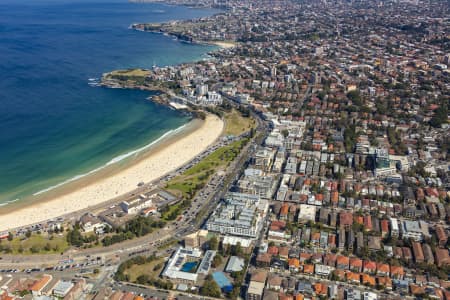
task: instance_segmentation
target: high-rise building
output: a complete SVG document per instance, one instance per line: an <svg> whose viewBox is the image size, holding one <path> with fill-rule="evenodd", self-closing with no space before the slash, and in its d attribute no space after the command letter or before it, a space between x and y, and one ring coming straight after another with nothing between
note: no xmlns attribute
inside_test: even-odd
<svg viewBox="0 0 450 300"><path fill-rule="evenodd" d="M390 167L390 162L388 150L384 148L377 148L375 152L375 156L376 168L386 168Z"/></svg>
<svg viewBox="0 0 450 300"><path fill-rule="evenodd" d="M198 84L196 87L196 92L197 96L203 96L207 94L208 92L208 85L206 84Z"/></svg>
<svg viewBox="0 0 450 300"><path fill-rule="evenodd" d="M276 78L277 74L277 70L275 65L274 64L271 68L270 72L270 76L273 78Z"/></svg>

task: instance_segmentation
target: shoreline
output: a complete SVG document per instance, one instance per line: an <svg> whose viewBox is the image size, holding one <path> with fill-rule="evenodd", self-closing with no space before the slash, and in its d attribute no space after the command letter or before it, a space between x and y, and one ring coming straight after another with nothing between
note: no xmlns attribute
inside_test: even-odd
<svg viewBox="0 0 450 300"><path fill-rule="evenodd" d="M115 157L114 157L106 163L100 166L85 172L85 173L76 175L51 186L47 187L25 197L12 201L0 206L0 216L21 208L33 205L41 201L45 202L64 195L74 190L79 189L88 185L100 177L109 177L139 162L148 156L153 152L163 147L179 136L194 131L199 125L199 121L193 117L190 121L179 127L168 131L153 141L141 147Z"/></svg>
<svg viewBox="0 0 450 300"><path fill-rule="evenodd" d="M224 125L223 121L214 115L208 115L204 121L195 119L188 123L180 130L149 147L148 151L143 151L130 158L80 179L38 196L28 202L17 202L0 208L0 231L5 231L45 221L85 210L93 206L100 205L136 189L139 182L149 183L180 167L205 150L219 138L222 133Z"/></svg>
<svg viewBox="0 0 450 300"><path fill-rule="evenodd" d="M145 23L134 23L129 26L129 29L142 32L157 34L162 34L174 38L178 41L185 43L204 45L217 46L222 49L227 49L231 48L236 47L238 43L234 41L207 40L198 40L194 39L190 36L177 34L173 32L168 31L164 31L161 29L158 30L154 29L148 30L144 28L141 28L141 26L145 26ZM157 23L159 25L163 23Z"/></svg>
<svg viewBox="0 0 450 300"><path fill-rule="evenodd" d="M214 115L207 115L206 120L200 120L194 113L194 118L189 122L178 128L169 131L154 141L136 150L137 152L122 160L107 164L83 174L77 176L23 198L14 200L0 206L0 232L57 219L61 217L72 217L94 207L100 207L114 201L130 192L136 190L140 182L150 183L177 169L190 161L205 150L221 136L225 125L223 121ZM178 110L192 112L187 106L175 105L163 97L167 91L158 87L127 86L122 84L114 85L102 82L100 86L111 88L117 88L150 90L159 94L147 100ZM142 169L158 156L164 159L172 153L177 153L166 164L152 173L153 176L142 174ZM235 47L237 43L217 41L186 41L168 33L169 36L174 36L180 42L187 42L196 44L216 46L225 49ZM181 149L187 147L190 152L180 156L174 148L181 145ZM213 123L214 130L204 130L207 123ZM109 184L117 189L114 194L105 186ZM132 173L139 176L133 179L126 177ZM194 142L186 142L189 138L196 137ZM130 29L147 32L148 31L130 27ZM196 143L199 138L202 143ZM174 150L169 153L167 149ZM203 135L198 133L204 131ZM129 181L133 181L134 185Z"/></svg>

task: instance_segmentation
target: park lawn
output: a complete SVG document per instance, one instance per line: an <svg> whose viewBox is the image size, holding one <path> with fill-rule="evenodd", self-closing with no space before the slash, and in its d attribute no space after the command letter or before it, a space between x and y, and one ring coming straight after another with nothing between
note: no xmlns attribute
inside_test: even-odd
<svg viewBox="0 0 450 300"><path fill-rule="evenodd" d="M207 182L212 174L216 173L220 169L224 167L236 157L249 139L241 139L243 140L236 141L227 146L222 147L210 154L194 166L187 170L182 174L169 181L166 187L169 191L176 193L181 193L185 199L194 197L195 193L203 187Z"/></svg>
<svg viewBox="0 0 450 300"><path fill-rule="evenodd" d="M168 210L161 215L161 219L166 220L166 221L170 219L169 216L175 212L178 216L180 212L181 201L177 203L173 205L168 206Z"/></svg>
<svg viewBox="0 0 450 300"><path fill-rule="evenodd" d="M244 117L240 112L235 109L234 109L230 112L225 114L224 116L225 120L225 124L224 135L229 136L227 135L232 135L237 136L243 133L248 131L255 126L255 121L253 118L249 117Z"/></svg>
<svg viewBox="0 0 450 300"><path fill-rule="evenodd" d="M202 188L207 180L199 181L197 177L181 175L171 180L166 186L166 189L170 192L174 194L180 195L180 193L183 198L187 199L191 198L195 195L196 191Z"/></svg>
<svg viewBox="0 0 450 300"><path fill-rule="evenodd" d="M12 254L17 254L22 253L18 250L23 248L22 254L34 254L57 253L65 252L64 251L69 248L65 235L61 236L55 234L51 240L43 235L37 234L33 234L30 238L26 238L21 240L20 238L15 238L11 241L2 241L2 247L4 248L9 246ZM47 245L50 250L44 249ZM34 251L30 250L34 247Z"/></svg>
<svg viewBox="0 0 450 300"><path fill-rule="evenodd" d="M159 259L140 265L135 264L123 272L127 275L129 276L129 281L131 282L135 282L138 277L142 275L147 275L151 278L158 278L158 277L162 270L164 266L164 258L157 258ZM158 265L160 266L155 270L153 269Z"/></svg>
<svg viewBox="0 0 450 300"><path fill-rule="evenodd" d="M111 72L110 75L113 76L117 75L129 77L146 77L150 75L150 71L141 69L128 69L126 70L116 70Z"/></svg>

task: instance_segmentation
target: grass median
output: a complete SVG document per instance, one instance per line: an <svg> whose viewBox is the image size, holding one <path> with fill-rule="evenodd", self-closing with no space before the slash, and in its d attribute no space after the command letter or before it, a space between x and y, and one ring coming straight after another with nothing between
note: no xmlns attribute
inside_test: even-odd
<svg viewBox="0 0 450 300"><path fill-rule="evenodd" d="M0 248L1 252L5 253L18 254L47 254L64 252L69 246L66 240L65 234L57 234L49 236L45 236L41 234L33 234L29 237L23 237L21 238L17 237L9 241L6 240L1 242Z"/></svg>
<svg viewBox="0 0 450 300"><path fill-rule="evenodd" d="M248 138L233 142L229 145L220 148L210 154L194 166L185 171L184 173L174 178L166 184L166 188L170 191L181 196L185 199L192 199L198 191L205 186L211 176L218 171L223 169L236 158L239 153L248 141Z"/></svg>

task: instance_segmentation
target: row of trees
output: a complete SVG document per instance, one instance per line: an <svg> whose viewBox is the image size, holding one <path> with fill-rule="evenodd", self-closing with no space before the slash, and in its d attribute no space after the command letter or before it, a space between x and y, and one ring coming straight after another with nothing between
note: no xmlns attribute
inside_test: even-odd
<svg viewBox="0 0 450 300"><path fill-rule="evenodd" d="M244 251L240 243L239 242L235 245L229 246L224 246L222 242L218 240L216 236L213 236L208 242L208 247L210 250L214 250L218 251L219 255L223 256L227 256L231 255L244 257L245 255Z"/></svg>
<svg viewBox="0 0 450 300"><path fill-rule="evenodd" d="M395 151L398 154L403 155L407 153L407 148L403 142L399 131L398 131L393 127L388 127L387 130L387 134L389 142L391 146Z"/></svg>
<svg viewBox="0 0 450 300"><path fill-rule="evenodd" d="M176 205L175 209L170 207L171 206L167 205L163 206L160 210L162 216L165 220L172 221L176 219L181 213L183 210L190 207L192 202L190 199L184 199L186 200L182 200L180 203L174 204ZM190 190L188 193L188 197L192 198L195 194L196 193Z"/></svg>
<svg viewBox="0 0 450 300"><path fill-rule="evenodd" d="M101 241L104 246L107 246L137 237L145 236L150 233L156 228L162 228L165 226L165 222L161 220L154 220L150 217L139 216L129 221L122 227L116 229L114 235L108 235ZM72 230L68 230L66 238L67 242L72 246L81 247L86 244L99 243L99 237L95 234L86 235L82 233L79 223L76 223ZM106 227L104 232L108 233L114 230L110 227Z"/></svg>
<svg viewBox="0 0 450 300"><path fill-rule="evenodd" d="M150 277L150 276L146 274L141 274L143 275L138 276L136 280L136 284L148 285L167 290L169 290L173 288L173 283L169 281L167 281L157 278Z"/></svg>
<svg viewBox="0 0 450 300"><path fill-rule="evenodd" d="M141 256L137 256L130 259L120 264L114 277L116 281L129 281L129 277L126 273L125 275L126 270L130 269L133 265L143 265L147 263L149 263L157 259L159 259L154 255L152 255L147 257Z"/></svg>
<svg viewBox="0 0 450 300"><path fill-rule="evenodd" d="M214 280L211 275L208 275L205 280L203 285L200 289L200 294L204 296L207 296L216 298L220 298L221 296L221 290L220 288Z"/></svg>
<svg viewBox="0 0 450 300"><path fill-rule="evenodd" d="M448 109L448 103L447 103L444 101L443 100L441 106L434 111L434 115L431 119L429 123L431 126L435 127L439 127L447 122L447 117L449 112Z"/></svg>
<svg viewBox="0 0 450 300"><path fill-rule="evenodd" d="M123 228L118 228L115 235L110 236L106 236L102 241L102 245L107 246L121 242L128 239L132 239L138 237L144 236L152 232L156 228L162 228L165 226L165 222L161 220L156 221L149 217L138 216L138 217L131 220L127 222Z"/></svg>
<svg viewBox="0 0 450 300"><path fill-rule="evenodd" d="M79 223L76 223L73 229L68 231L66 238L66 239L69 244L70 245L78 247L84 246L82 245L87 244L94 242L98 242L98 236L94 235L95 234L89 235L82 235Z"/></svg>
<svg viewBox="0 0 450 300"><path fill-rule="evenodd" d="M209 249L218 251L212 263L212 267L217 267L222 264L224 256L228 256L232 255L235 256L244 257L247 265L249 259L249 255L245 254L243 249L240 243L235 244L237 245L227 247L223 245L221 241L219 241L217 237L213 236L208 242L208 247ZM241 286L243 282L245 273L243 270L239 272L232 272L231 276L234 280L233 290L227 294L227 298L233 299L237 299L240 294ZM220 295L220 289L217 285L212 278L207 279L204 285L199 293L205 296L218 297L214 295Z"/></svg>

